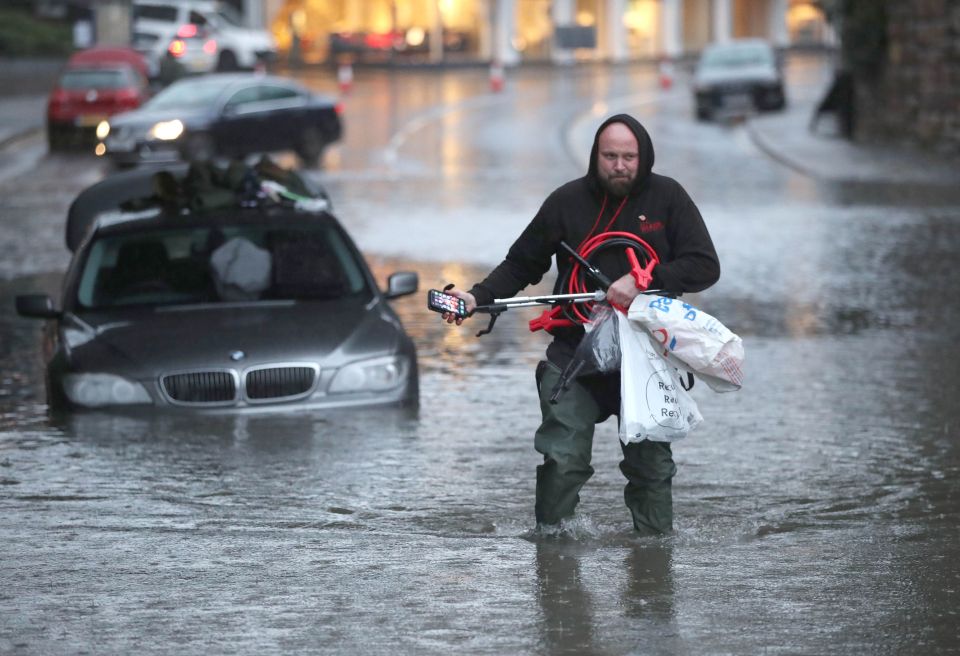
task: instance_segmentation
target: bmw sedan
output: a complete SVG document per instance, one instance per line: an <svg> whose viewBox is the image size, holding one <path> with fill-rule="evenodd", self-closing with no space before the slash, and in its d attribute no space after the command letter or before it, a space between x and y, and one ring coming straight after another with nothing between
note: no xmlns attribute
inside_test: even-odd
<svg viewBox="0 0 960 656"><path fill-rule="evenodd" d="M759 110L782 110L786 104L783 78L774 49L769 43L760 39L741 39L723 43L714 43L704 49L696 66L693 80L695 111L698 120L749 113Z"/></svg>
<svg viewBox="0 0 960 656"><path fill-rule="evenodd" d="M22 316L45 319L44 344L48 398L52 410L171 409L180 412L245 412L418 404L418 373L415 347L388 301L417 291L417 273L399 272L389 276L386 291L380 291L365 261L346 232L318 197L310 204L287 202L282 195L280 201L261 198L254 207L249 200L205 212L139 202L96 216L70 262L59 304L41 293L16 297L17 311ZM120 175L150 177L155 173L142 169ZM108 185L84 193L115 188Z"/></svg>
<svg viewBox="0 0 960 656"><path fill-rule="evenodd" d="M342 137L341 105L330 98L316 94L294 81L282 77L248 73L230 73L182 79L170 85L137 110L116 115L97 126L98 143L95 152L110 159L119 166L129 166L144 162L170 162L180 160L203 160L218 157L242 157L250 154L293 150L307 166L320 165L325 149Z"/></svg>

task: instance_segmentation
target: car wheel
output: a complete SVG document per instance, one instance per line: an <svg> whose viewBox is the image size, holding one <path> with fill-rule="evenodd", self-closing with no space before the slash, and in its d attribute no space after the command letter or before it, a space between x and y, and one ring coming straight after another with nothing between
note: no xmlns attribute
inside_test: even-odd
<svg viewBox="0 0 960 656"><path fill-rule="evenodd" d="M238 62L235 54L229 50L225 50L220 53L217 67L218 71L234 71L238 70Z"/></svg>
<svg viewBox="0 0 960 656"><path fill-rule="evenodd" d="M61 131L57 128L48 125L47 134L48 150L51 152L61 150L64 146L64 140Z"/></svg>
<svg viewBox="0 0 960 656"><path fill-rule="evenodd" d="M212 159L215 154L215 147L211 135L204 133L197 133L189 136L182 154L184 158L189 161L200 161Z"/></svg>
<svg viewBox="0 0 960 656"><path fill-rule="evenodd" d="M305 166L310 167L319 167L322 163L322 157L326 144L319 130L315 128L307 128L303 133L296 151Z"/></svg>

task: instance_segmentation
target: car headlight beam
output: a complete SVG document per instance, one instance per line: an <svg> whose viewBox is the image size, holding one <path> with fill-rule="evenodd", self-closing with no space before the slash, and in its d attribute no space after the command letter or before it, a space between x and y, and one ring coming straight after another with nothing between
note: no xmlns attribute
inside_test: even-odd
<svg viewBox="0 0 960 656"><path fill-rule="evenodd" d="M110 125L108 121L104 120L97 125L96 130L96 135L98 139L103 140L109 135L110 131Z"/></svg>
<svg viewBox="0 0 960 656"><path fill-rule="evenodd" d="M410 365L406 357L397 355L377 358L351 363L341 368L334 377L329 386L329 392L333 394L339 393L384 391L396 388L403 384L407 377Z"/></svg>
<svg viewBox="0 0 960 656"><path fill-rule="evenodd" d="M117 375L101 373L93 374L69 374L63 377L63 389L68 399L73 403L80 406L92 408L120 405L151 404L152 400L144 387L139 383Z"/></svg>
<svg viewBox="0 0 960 656"><path fill-rule="evenodd" d="M149 132L149 137L155 139L163 141L170 141L175 140L183 134L184 130L184 124L178 119L167 121L162 121L153 125Z"/></svg>

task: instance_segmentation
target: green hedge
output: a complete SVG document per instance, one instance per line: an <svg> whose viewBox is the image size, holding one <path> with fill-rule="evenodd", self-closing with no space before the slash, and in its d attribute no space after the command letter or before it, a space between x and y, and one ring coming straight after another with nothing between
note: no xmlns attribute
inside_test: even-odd
<svg viewBox="0 0 960 656"><path fill-rule="evenodd" d="M33 18L29 13L7 9L0 9L0 56L49 56L70 54L73 49L71 27L63 23L43 21Z"/></svg>

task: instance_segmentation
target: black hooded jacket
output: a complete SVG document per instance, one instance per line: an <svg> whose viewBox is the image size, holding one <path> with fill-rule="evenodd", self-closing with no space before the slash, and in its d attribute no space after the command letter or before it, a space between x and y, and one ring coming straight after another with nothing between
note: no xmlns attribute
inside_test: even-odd
<svg viewBox="0 0 960 656"><path fill-rule="evenodd" d="M549 195L534 218L511 247L505 259L485 279L470 290L479 305L489 304L496 298L511 298L529 284L537 284L550 269L552 258L556 258L559 285L572 263L572 258L560 245L561 240L576 249L589 237L603 232L620 231L636 234L656 250L660 263L653 270L651 289L661 289L676 294L701 291L718 281L720 269L716 251L699 211L684 189L673 179L653 173L654 153L652 142L645 128L632 116L621 114L608 118L598 129L594 139L587 175L562 185ZM626 125L636 136L639 146L639 162L637 176L625 199L609 196L598 178L597 163L599 134L615 121ZM583 335L582 326L553 330L554 341L547 350L548 359L562 367L568 362ZM626 254L609 248L592 261L611 281L619 278L631 270Z"/></svg>

